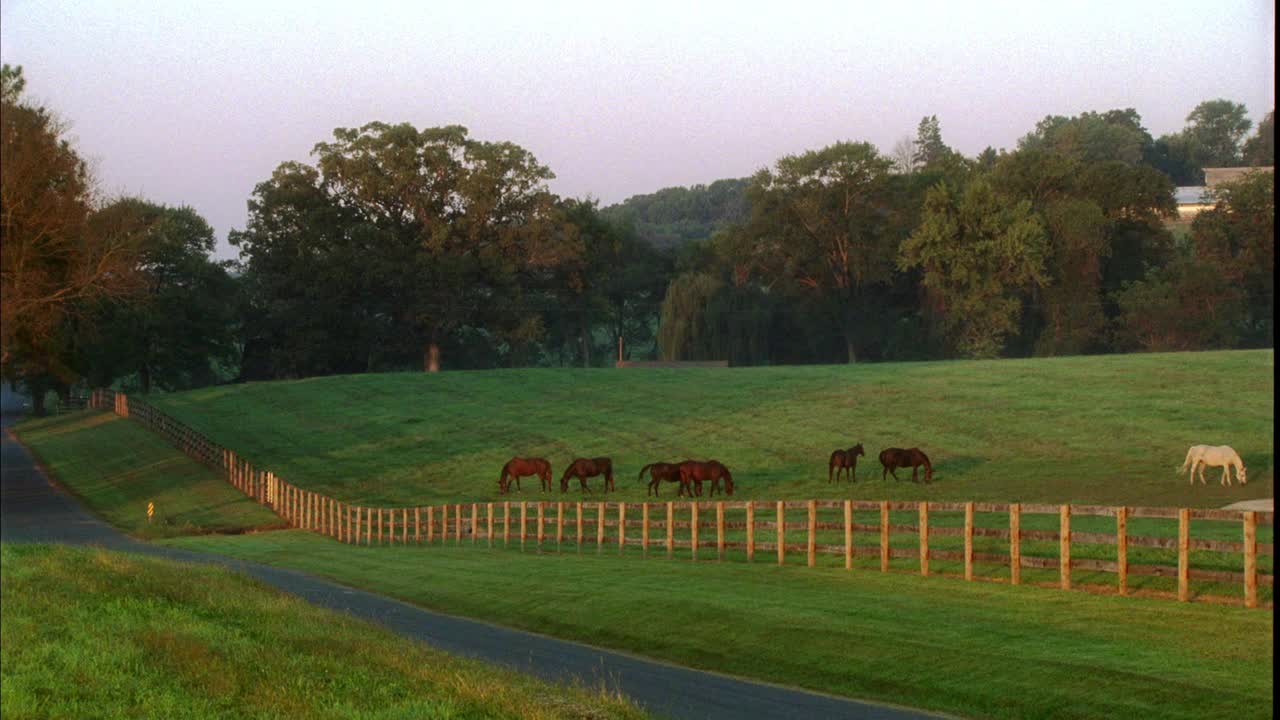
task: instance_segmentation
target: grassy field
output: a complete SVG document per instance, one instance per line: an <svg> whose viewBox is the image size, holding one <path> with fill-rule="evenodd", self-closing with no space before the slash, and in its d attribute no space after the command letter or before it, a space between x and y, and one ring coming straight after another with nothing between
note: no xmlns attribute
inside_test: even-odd
<svg viewBox="0 0 1280 720"><path fill-rule="evenodd" d="M0 545L0 590L4 611L0 649L0 710L5 718L357 718L644 718L632 705L607 694L545 684L519 673L452 656L406 640L372 624L318 608L223 569L181 564L104 551L48 546Z"/></svg>
<svg viewBox="0 0 1280 720"><path fill-rule="evenodd" d="M1239 500L1273 496L1274 353L1268 350L1013 360L726 369L530 370L363 375L216 387L156 398L158 406L291 482L347 501L373 505L497 499L497 472L513 454L548 457L557 475L574 456L612 456L621 497L642 500L646 489L635 477L641 466L652 461L715 457L733 469L741 498L853 497L870 499L1059 502L1217 507ZM1190 444L1231 444L1250 468L1247 486L1192 485L1174 474ZM933 485L881 479L877 453L883 446L922 447L937 469ZM856 484L828 485L827 460L832 449L864 443ZM537 479L527 479L522 498L537 498Z"/></svg>
<svg viewBox="0 0 1280 720"><path fill-rule="evenodd" d="M840 694L980 717L1001 718L1263 718L1272 716L1273 613L1201 604L1100 596L935 578L834 569L619 558L612 552L524 553L479 547L361 548L340 544L300 530L253 535L175 539L164 543L301 569L432 608L699 667Z"/></svg>
<svg viewBox="0 0 1280 720"><path fill-rule="evenodd" d="M19 437L72 493L111 524L136 537L153 538L214 532L224 533L283 526L281 518L243 495L205 467L175 450L171 445L134 422L105 413L82 412L24 422L16 428ZM149 502L155 505L155 515L149 521L145 512Z"/></svg>

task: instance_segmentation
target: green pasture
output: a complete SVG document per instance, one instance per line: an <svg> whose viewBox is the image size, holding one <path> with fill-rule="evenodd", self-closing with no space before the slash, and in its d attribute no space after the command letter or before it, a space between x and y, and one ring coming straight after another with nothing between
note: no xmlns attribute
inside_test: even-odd
<svg viewBox="0 0 1280 720"><path fill-rule="evenodd" d="M828 498L1074 503L1217 507L1239 500L1274 496L1274 352L1261 350L1004 360L714 369L541 369L363 375L222 386L154 398L160 408L292 483L353 503L388 506L497 499L498 471L512 455L543 456L551 460L558 490L559 473L573 457L612 456L620 498L641 500L647 489L635 476L649 461L718 458L733 470L740 498ZM1191 444L1231 444L1248 465L1249 484L1221 487L1218 471L1208 471L1209 484L1192 484L1175 473ZM910 470L884 481L876 455L884 446L922 447L934 461L934 483L910 483ZM864 444L855 483L827 484L827 461L832 449ZM553 499L539 491L536 478L525 478L519 500Z"/></svg>
<svg viewBox="0 0 1280 720"><path fill-rule="evenodd" d="M465 541L432 546L354 547L298 530L251 535L173 539L164 543L304 570L434 609L664 659L681 664L849 696L915 706L978 718L1263 718L1272 716L1273 613L1219 605L1071 592L838 567L778 567L766 553L754 562L689 562L687 549L669 561L661 550L642 560L635 549L620 558L616 548L553 551L549 541L538 553L530 540L524 552ZM700 557L715 558L714 550L702 549Z"/></svg>
<svg viewBox="0 0 1280 720"><path fill-rule="evenodd" d="M7 720L26 718L404 718L644 718L628 701L603 692L548 684L521 673L455 657L397 636L374 624L324 610L229 571L99 550L54 546L0 545L0 590L4 611L0 647L0 709Z"/></svg>
<svg viewBox="0 0 1280 720"><path fill-rule="evenodd" d="M27 421L19 425L16 433L64 486L110 523L133 536L151 538L211 532L232 532L284 526L280 518L227 484L225 480L172 447L168 442L134 422L106 413L87 411ZM147 503L154 503L154 515L148 520Z"/></svg>

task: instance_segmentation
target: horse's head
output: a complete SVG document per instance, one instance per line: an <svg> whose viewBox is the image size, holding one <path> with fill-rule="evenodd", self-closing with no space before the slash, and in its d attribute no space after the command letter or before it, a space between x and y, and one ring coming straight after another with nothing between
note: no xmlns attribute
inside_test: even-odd
<svg viewBox="0 0 1280 720"><path fill-rule="evenodd" d="M1241 464L1238 471L1238 479L1241 484L1247 484L1247 478L1245 465Z"/></svg>
<svg viewBox="0 0 1280 720"><path fill-rule="evenodd" d="M865 452L862 444L858 443L849 450L849 454L857 456L865 456Z"/></svg>

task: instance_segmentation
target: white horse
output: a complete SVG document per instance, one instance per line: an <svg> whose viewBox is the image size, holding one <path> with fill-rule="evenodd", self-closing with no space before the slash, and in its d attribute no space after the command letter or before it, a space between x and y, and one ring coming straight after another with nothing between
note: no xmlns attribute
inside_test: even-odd
<svg viewBox="0 0 1280 720"><path fill-rule="evenodd" d="M1196 445L1189 448L1184 462L1178 473L1180 475L1190 469L1189 478L1191 483L1194 484L1197 466L1199 470L1199 476L1202 484L1205 484L1204 471L1206 466L1222 467L1224 472L1221 482L1223 486L1231 485L1230 468L1235 467L1237 477L1241 485L1247 483L1246 469L1240 456L1235 450L1228 446L1218 446Z"/></svg>

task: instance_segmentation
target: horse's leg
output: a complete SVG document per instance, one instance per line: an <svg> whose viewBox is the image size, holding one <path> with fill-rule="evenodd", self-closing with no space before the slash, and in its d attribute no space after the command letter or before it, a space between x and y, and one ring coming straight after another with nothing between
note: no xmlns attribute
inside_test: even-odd
<svg viewBox="0 0 1280 720"><path fill-rule="evenodd" d="M1231 484L1230 473L1230 464L1224 464L1223 469L1223 477L1221 482L1224 486L1228 486Z"/></svg>

